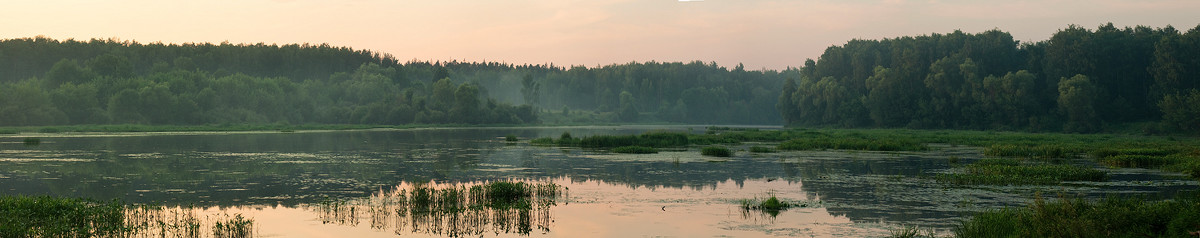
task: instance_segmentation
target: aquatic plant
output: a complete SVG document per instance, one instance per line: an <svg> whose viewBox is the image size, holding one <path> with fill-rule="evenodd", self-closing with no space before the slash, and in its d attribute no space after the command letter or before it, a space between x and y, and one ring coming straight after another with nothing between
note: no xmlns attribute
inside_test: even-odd
<svg viewBox="0 0 1200 238"><path fill-rule="evenodd" d="M777 216L780 212L796 207L804 208L805 207L816 207L820 205L821 201L813 201L793 202L780 200L775 195L771 195L764 199L760 198L748 199L743 199L739 201L740 207L744 212L755 211L760 211L772 216Z"/></svg>
<svg viewBox="0 0 1200 238"><path fill-rule="evenodd" d="M648 132L638 135L599 135L584 137L579 142L579 146L587 148L607 148L627 146L640 146L656 148L669 147L679 147L689 145L688 135L686 133L672 132Z"/></svg>
<svg viewBox="0 0 1200 238"><path fill-rule="evenodd" d="M27 146L33 146L40 145L41 143L41 139L39 138L32 137L28 137L23 139L23 144Z"/></svg>
<svg viewBox="0 0 1200 238"><path fill-rule="evenodd" d="M891 234L887 238L930 238L937 237L933 230L929 229L921 229L916 226L912 226L906 225L900 227L896 229L891 230Z"/></svg>
<svg viewBox="0 0 1200 238"><path fill-rule="evenodd" d="M353 226L358 224L360 217L371 222L371 227L377 229L396 229L397 234L403 231L424 233L454 237L467 236L479 236L487 232L528 234L535 229L548 231L551 220L548 207L556 205L555 199L565 196L566 188L552 183L535 183L500 181L467 186L466 184L441 185L420 183L409 186L398 186L395 190L378 192L369 198L320 202L317 206L322 222Z"/></svg>
<svg viewBox="0 0 1200 238"><path fill-rule="evenodd" d="M1200 229L1200 201L1194 196L1184 196L1173 200L1149 201L1139 198L1108 198L1093 202L1082 199L1060 198L1054 201L1047 201L1039 196L1032 204L1024 208L1008 208L981 212L957 226L954 230L956 237L1193 237Z"/></svg>
<svg viewBox="0 0 1200 238"><path fill-rule="evenodd" d="M124 206L117 202L103 202L74 198L63 198L43 196L0 196L0 233L5 237L99 237L116 236L126 231L124 224Z"/></svg>
<svg viewBox="0 0 1200 238"><path fill-rule="evenodd" d="M1070 165L1054 164L1023 164L1013 159L984 159L963 167L960 173L939 174L936 179L941 182L960 185L1011 185L1032 184L1039 185L1060 183L1066 181L1107 181L1107 173L1093 168L1088 168Z"/></svg>
<svg viewBox="0 0 1200 238"><path fill-rule="evenodd" d="M722 147L711 146L709 147L705 147L701 149L701 154L706 156L725 157L729 157L733 154L728 148Z"/></svg>
<svg viewBox="0 0 1200 238"><path fill-rule="evenodd" d="M638 154L649 154L658 153L657 149L651 147L641 146L624 146L620 147L614 148L611 151L615 153Z"/></svg>

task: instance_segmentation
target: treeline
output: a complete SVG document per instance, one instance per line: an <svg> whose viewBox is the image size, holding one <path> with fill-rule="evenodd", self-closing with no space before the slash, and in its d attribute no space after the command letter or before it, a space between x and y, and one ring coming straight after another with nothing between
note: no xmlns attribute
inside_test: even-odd
<svg viewBox="0 0 1200 238"><path fill-rule="evenodd" d="M761 70L746 70L740 65L730 69L715 64L696 61L686 63L676 62L667 63L650 61L592 67L577 66L567 67L548 65L515 65L496 63L443 62L439 65L450 78L476 82L488 90L487 94L499 101L532 105L543 110L544 116L557 118L586 113L575 122L658 122L748 124L780 124L782 120L774 105L779 93L778 89L788 74L795 78L799 71L792 69L783 71ZM429 63L409 62L406 67Z"/></svg>
<svg viewBox="0 0 1200 238"><path fill-rule="evenodd" d="M486 98L478 84L454 82L444 77L439 80L407 80L414 75L435 75L437 70L429 68L405 68L387 56L369 52L326 46L298 46L207 44L169 45L94 40L90 42L64 41L37 38L0 41L0 73L0 126L89 124L151 124L162 125L267 123L310 124L504 123L513 124L537 122L537 116L531 106L515 106Z"/></svg>
<svg viewBox="0 0 1200 238"><path fill-rule="evenodd" d="M1109 23L1093 30L1073 25L1054 34L1049 40L1030 43L1015 42L1010 34L997 30L971 34L960 32L877 40L853 40L843 45L828 47L817 61L807 60L797 80L786 80L777 105L785 121L792 125L814 125L933 128L988 129L1080 132L1093 132L1138 122L1162 122L1158 123L1142 123L1147 132L1177 129L1200 131L1200 69L1200 26L1183 33L1171 27L1153 29L1145 26L1118 28Z"/></svg>
<svg viewBox="0 0 1200 238"><path fill-rule="evenodd" d="M61 40L38 37L0 40L0 126L100 124L150 124L161 125L248 123L331 124L481 123L538 123L540 115L562 119L555 122L585 123L608 122L656 122L777 124L782 121L773 105L785 74L798 75L798 71L747 71L740 67L730 70L711 63L632 63L591 68L578 66L568 68L554 65L519 65L491 62L399 62L391 55L326 45L211 44L207 43L169 44L96 39L88 41Z"/></svg>

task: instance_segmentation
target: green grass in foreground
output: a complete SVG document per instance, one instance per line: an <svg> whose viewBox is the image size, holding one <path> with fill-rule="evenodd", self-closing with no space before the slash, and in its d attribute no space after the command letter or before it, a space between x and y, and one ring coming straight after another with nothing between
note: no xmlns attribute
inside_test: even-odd
<svg viewBox="0 0 1200 238"><path fill-rule="evenodd" d="M1058 164L1022 164L1018 161L1013 159L984 159L963 167L961 173L940 174L936 178L939 182L961 185L1023 185L1027 184L1042 185L1055 184L1067 181L1107 181L1107 173L1093 168L1086 168L1072 165Z"/></svg>
<svg viewBox="0 0 1200 238"><path fill-rule="evenodd" d="M1161 201L1150 201L1134 198L1109 198L1094 202L1078 199L1060 199L1056 201L1046 201L1039 197L1034 203L1024 208L1011 208L982 212L965 221L955 229L955 237L1196 237L1200 230L1200 202L1195 197Z"/></svg>

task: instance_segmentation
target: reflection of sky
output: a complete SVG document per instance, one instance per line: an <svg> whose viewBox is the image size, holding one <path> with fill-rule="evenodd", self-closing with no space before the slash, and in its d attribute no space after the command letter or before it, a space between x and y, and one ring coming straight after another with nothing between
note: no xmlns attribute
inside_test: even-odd
<svg viewBox="0 0 1200 238"><path fill-rule="evenodd" d="M776 217L751 215L747 217L738 206L737 200L771 193L785 200L804 200L805 195L797 184L784 181L735 183L731 181L720 182L711 189L663 188L637 188L598 181L583 181L561 178L553 181L570 188L569 196L550 208L551 221L547 234L535 229L530 235L534 237L650 237L659 236L682 237L708 237L717 236L750 237L778 236L789 237L856 237L885 235L888 231L879 224L855 224L845 217L829 215L825 207L795 208L782 212ZM358 207L358 223L326 224L319 221L320 211L312 207L302 208L252 206L224 209L223 213L241 213L254 218L258 235L266 237L393 237L397 235L422 237L434 235L412 231L409 226L397 227L372 228L367 213L369 206ZM520 235L500 232L501 237L520 237ZM491 237L498 234L485 231L484 236ZM207 212L218 211L210 208Z"/></svg>
<svg viewBox="0 0 1200 238"><path fill-rule="evenodd" d="M637 61L714 61L729 68L742 61L750 69L802 66L804 58L817 58L826 47L857 38L872 39L951 32L957 29L972 33L998 28L1013 33L1015 39L1025 42L1048 39L1052 33L1074 23L1090 29L1110 21L1119 26L1146 25L1156 27L1171 25L1182 30L1197 26L1200 2L1191 0L1079 0L1051 1L827 0L711 0L698 2L623 0L450 1L392 1L376 0L330 1L315 0L117 1L47 0L39 1L8 1L0 11L0 38L31 37L41 35L59 39L117 38L142 42L186 43L190 42L273 43L326 43L393 54L402 61L421 60L499 61L518 64L599 65Z"/></svg>

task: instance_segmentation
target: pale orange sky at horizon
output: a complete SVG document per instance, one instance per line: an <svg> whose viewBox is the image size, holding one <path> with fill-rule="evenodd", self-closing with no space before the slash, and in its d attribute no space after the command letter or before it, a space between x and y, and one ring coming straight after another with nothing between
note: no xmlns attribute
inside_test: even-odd
<svg viewBox="0 0 1200 238"><path fill-rule="evenodd" d="M422 60L494 61L518 64L542 64L595 66L636 61L692 61L715 62L727 68L742 62L749 69L780 69L802 65L806 58L816 59L829 46L842 44L849 40L922 35L960 30L972 33L995 29L1005 30L1022 42L1045 40L1058 30L1074 24L1093 29L1109 21L1118 27L1142 25L1158 28L1171 25L1182 32L1200 25L1200 0L1100 0L1010 1L803 0L791 1L751 0L715 0L693 1L665 0L552 0L478 1L456 0L432 1L369 0L223 0L201 1L161 0L76 1L54 0L19 0L6 2L0 13L0 38L23 38L41 35L57 39L86 40L96 38L171 43L208 42L287 44L295 43L328 44L389 53L403 61Z"/></svg>

